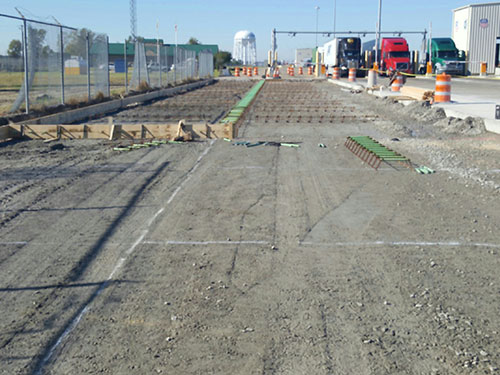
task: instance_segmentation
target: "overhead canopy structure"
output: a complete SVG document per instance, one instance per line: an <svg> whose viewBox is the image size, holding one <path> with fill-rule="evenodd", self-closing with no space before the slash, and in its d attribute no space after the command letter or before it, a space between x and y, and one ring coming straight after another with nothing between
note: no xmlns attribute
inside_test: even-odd
<svg viewBox="0 0 500 375"><path fill-rule="evenodd" d="M239 60L245 65L254 65L257 59L256 46L256 39L255 34L246 30L235 33L234 40L233 57L235 60Z"/></svg>

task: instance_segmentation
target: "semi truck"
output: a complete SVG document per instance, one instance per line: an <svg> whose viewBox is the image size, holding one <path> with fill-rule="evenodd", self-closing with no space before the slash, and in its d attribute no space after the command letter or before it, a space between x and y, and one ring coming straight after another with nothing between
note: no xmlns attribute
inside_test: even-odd
<svg viewBox="0 0 500 375"><path fill-rule="evenodd" d="M412 73L410 56L409 47L406 39L398 37L391 38L383 38L381 42L380 61L379 67L382 72L391 71L397 71L407 73Z"/></svg>
<svg viewBox="0 0 500 375"><path fill-rule="evenodd" d="M358 71L358 75L365 75L359 69L362 65L361 46L361 39L356 37L346 37L344 38L336 38L328 42L324 46L324 62L330 72L333 67L337 67L341 68L341 75L346 76L350 68L356 68Z"/></svg>
<svg viewBox="0 0 500 375"><path fill-rule="evenodd" d="M449 38L431 38L430 45L431 54L430 59L432 66L432 72L436 74L446 73L452 75L466 75L465 56L465 52L457 49L453 39ZM427 51L422 54L422 56L427 56L427 59L422 61L419 66L419 72L423 74L426 72L426 62L429 61L429 57Z"/></svg>

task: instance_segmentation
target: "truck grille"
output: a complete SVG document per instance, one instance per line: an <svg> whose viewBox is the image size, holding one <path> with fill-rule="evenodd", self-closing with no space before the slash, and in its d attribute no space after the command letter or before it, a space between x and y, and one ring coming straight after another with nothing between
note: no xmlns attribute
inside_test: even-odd
<svg viewBox="0 0 500 375"><path fill-rule="evenodd" d="M397 63L396 65L396 69L399 71L409 70L408 69L408 64L406 63Z"/></svg>

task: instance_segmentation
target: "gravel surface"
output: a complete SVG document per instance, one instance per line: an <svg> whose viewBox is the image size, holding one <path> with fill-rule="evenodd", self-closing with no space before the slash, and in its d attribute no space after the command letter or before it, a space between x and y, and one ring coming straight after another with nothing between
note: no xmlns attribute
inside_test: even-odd
<svg viewBox="0 0 500 375"><path fill-rule="evenodd" d="M301 147L237 146L222 140L160 146L123 153L112 152L113 142L67 140L53 144L36 141L1 144L0 173L0 374L187 374L482 374L498 372L500 364L500 317L498 306L500 289L499 172L500 137L489 133L477 135L451 134L434 125L440 114L413 111L367 95L347 93L326 82L281 82L267 82L246 116L240 130L241 140L256 141L295 142ZM376 172L343 146L348 135L370 135L411 158L414 163L436 169L436 174L420 175L411 170L384 165ZM204 112L186 104L184 115L201 116ZM156 113L153 105L140 108L141 114ZM215 109L225 111L227 95L220 93L223 103ZM210 91L209 87L198 90L200 95Z"/></svg>

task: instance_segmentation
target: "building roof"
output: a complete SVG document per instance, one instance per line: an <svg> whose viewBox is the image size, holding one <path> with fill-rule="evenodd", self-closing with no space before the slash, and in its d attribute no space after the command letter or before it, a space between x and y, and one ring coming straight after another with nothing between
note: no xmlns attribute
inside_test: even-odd
<svg viewBox="0 0 500 375"><path fill-rule="evenodd" d="M482 3L466 5L455 9L453 9L453 12L464 9L473 7L490 6L500 6L500 2L491 2L489 3Z"/></svg>
<svg viewBox="0 0 500 375"><path fill-rule="evenodd" d="M218 45L212 44L178 44L177 47L180 48L187 50L195 51L197 55L201 52L203 51L207 51L207 50L213 53L214 55L219 52L219 48ZM165 45L169 47L169 50L175 48L175 44L167 44Z"/></svg>
<svg viewBox="0 0 500 375"><path fill-rule="evenodd" d="M124 43L109 43L109 48L108 50L110 55L124 55ZM132 43L127 43L127 51L126 49L127 56L134 56L135 52L135 45Z"/></svg>
<svg viewBox="0 0 500 375"><path fill-rule="evenodd" d="M178 44L177 47L186 50L195 51L197 56L201 51L210 51L215 55L219 50L218 45L200 44L196 45L186 44ZM117 55L122 56L124 55L124 43L109 43L109 54L117 56ZM156 53L156 39L154 39L154 45L153 43L145 43L146 54L150 51ZM135 56L135 45L132 43L127 43L127 56ZM167 47L167 56L173 56L175 47L175 44L162 44L163 47ZM153 39L145 39L145 41L153 40Z"/></svg>

